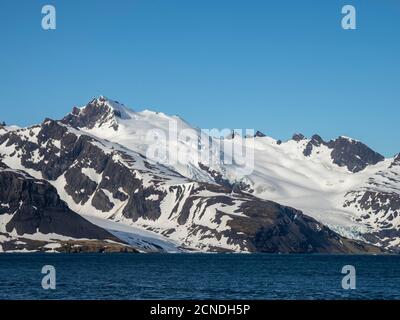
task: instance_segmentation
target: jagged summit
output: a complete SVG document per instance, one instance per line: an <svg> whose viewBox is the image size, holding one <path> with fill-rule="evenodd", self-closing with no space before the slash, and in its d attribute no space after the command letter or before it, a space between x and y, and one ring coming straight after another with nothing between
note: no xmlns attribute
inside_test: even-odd
<svg viewBox="0 0 400 320"><path fill-rule="evenodd" d="M331 155L334 163L340 166L345 166L352 172L358 172L363 170L369 165L374 165L384 160L384 156L374 151L362 142L347 137L341 136L335 140L328 142L327 146L333 150Z"/></svg>
<svg viewBox="0 0 400 320"><path fill-rule="evenodd" d="M108 99L104 96L100 96L99 98L95 98L85 106L81 108L74 107L71 113L62 119L63 123L71 125L78 128L85 128L92 129L96 127L108 127L117 130L118 128L118 119L130 119L132 111L119 102Z"/></svg>
<svg viewBox="0 0 400 320"><path fill-rule="evenodd" d="M346 167L351 172L356 173L364 170L367 166L376 164L385 160L384 156L376 152L360 141L344 136L340 136L333 140L327 142L315 133L309 140L303 134L297 133L293 135L292 140L298 143L306 141L303 153L306 157L310 157L316 149L317 150L323 146L331 150L330 155L333 163L341 167Z"/></svg>
<svg viewBox="0 0 400 320"><path fill-rule="evenodd" d="M319 145L325 144L325 142L318 134L314 134L311 138L311 140L314 144Z"/></svg>
<svg viewBox="0 0 400 320"><path fill-rule="evenodd" d="M295 133L294 135L293 133L292 140L293 140L297 142L299 142L303 140L305 140L305 136L303 134L299 133Z"/></svg>
<svg viewBox="0 0 400 320"><path fill-rule="evenodd" d="M256 137L266 137L266 136L263 132L259 131L256 131L255 135L253 136Z"/></svg>
<svg viewBox="0 0 400 320"><path fill-rule="evenodd" d="M87 108L89 104L90 105L92 105L96 107L101 108L105 106L109 110L113 111L116 116L122 119L129 119L131 118L130 113L133 113L134 111L118 101L110 99L102 95L98 98L93 99L88 105L87 105L83 108Z"/></svg>
<svg viewBox="0 0 400 320"><path fill-rule="evenodd" d="M342 135L338 137L338 139L350 141L348 142L352 143L356 143L360 142L360 141L350 137L343 135Z"/></svg>

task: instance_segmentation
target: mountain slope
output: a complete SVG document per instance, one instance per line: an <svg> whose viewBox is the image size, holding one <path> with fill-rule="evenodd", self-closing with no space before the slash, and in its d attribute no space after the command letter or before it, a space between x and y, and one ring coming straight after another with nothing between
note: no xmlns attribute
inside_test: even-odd
<svg viewBox="0 0 400 320"><path fill-rule="evenodd" d="M40 251L60 251L73 250L72 246L79 246L86 245L90 251L135 251L122 243L121 240L104 230L94 225L70 210L66 204L60 199L55 188L50 185L47 181L35 179L22 171L10 169L0 161L0 251L17 251L21 250Z"/></svg>
<svg viewBox="0 0 400 320"><path fill-rule="evenodd" d="M0 136L0 153L5 164L15 169L21 169L38 179L45 179L56 188L62 200L66 202L72 210L82 215L104 220L98 225L111 221L161 235L180 245L181 249L211 252L276 252L289 253L293 252L346 253L379 252L377 248L346 239L338 235L298 210L256 197L250 194L214 183L198 181L185 177L171 169L147 159L144 155L125 146L102 139L63 122L46 119L41 125L7 132ZM99 116L100 121L112 119L112 130L115 130L115 111L111 119L106 108L107 114ZM120 235L117 230L113 230L115 235Z"/></svg>
<svg viewBox="0 0 400 320"><path fill-rule="evenodd" d="M269 137L259 131L252 137L235 134L224 140L206 134L200 130L192 127L181 119L150 111L136 112L117 102L102 97L92 100L88 105L75 110L61 121L94 136L121 144L128 149L144 154L156 144L152 136L172 135L174 139L168 141L167 157L153 160L164 165L190 179L200 182L220 185L231 190L241 190L261 199L274 201L301 210L344 236L368 241L395 249L400 244L399 235L400 222L396 218L400 213L397 203L399 192L400 179L393 167L394 158L387 159L361 142L344 136L327 142L316 134L309 139L300 134L295 134L291 140L284 142ZM254 155L254 170L249 174L241 174L240 168L223 147L228 139L235 150L245 146L248 153ZM375 184L371 212L365 203L371 189L371 179L382 181ZM177 132L192 130L192 138L190 142L180 137ZM179 156L179 161L171 161L171 154ZM393 187L388 196L387 186L389 182Z"/></svg>
<svg viewBox="0 0 400 320"><path fill-rule="evenodd" d="M382 211L390 211L395 215L400 212L395 202L385 204L378 199L385 196L388 191L388 186L391 186L391 196L394 200L399 194L400 179L393 164L394 159L384 159L361 143L351 139L342 137L330 142L309 147L315 138L310 139L292 140L279 144L273 139L266 137L256 139L254 144L255 170L246 179L246 183L252 187L253 194L261 198L273 200L300 209L324 224L345 236L355 238L372 240L371 234L378 236L373 242L385 245L396 244L400 225L400 221L393 220L389 227L391 231L390 235L381 233L384 224L371 223L364 218L367 212L367 207L350 205L353 202L358 202L357 198L365 196L365 192L360 195L360 190L370 190L374 184L375 199L371 203L375 210L370 215L371 220L379 219L385 221L384 217L378 218ZM347 164L338 165L334 157L335 149L338 144L346 144L349 149L346 156L341 156L341 159L348 158ZM358 159L358 170L354 165L354 158Z"/></svg>
<svg viewBox="0 0 400 320"><path fill-rule="evenodd" d="M207 154L211 158L210 168L217 171L221 171L218 140L213 139L199 129L193 127L177 116L169 116L159 112L154 112L147 110L140 112L136 112L115 101L103 97L91 101L85 107L75 109L60 121L96 137L117 143L150 159L169 167L180 174L188 178L205 182L213 182L214 180L211 174L200 167L201 157ZM149 152L155 146L165 148L164 153L156 156ZM185 132L190 133L192 141L187 142ZM165 141L167 145L163 146Z"/></svg>

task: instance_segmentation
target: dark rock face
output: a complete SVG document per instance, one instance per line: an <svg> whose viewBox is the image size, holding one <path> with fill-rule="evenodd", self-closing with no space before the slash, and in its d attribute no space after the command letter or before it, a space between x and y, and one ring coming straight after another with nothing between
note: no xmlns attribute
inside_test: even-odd
<svg viewBox="0 0 400 320"><path fill-rule="evenodd" d="M303 155L310 157L314 149L324 145L331 149L332 148L331 157L334 163L342 167L347 167L348 170L354 173L364 170L369 165L374 165L384 160L383 156L377 153L361 142L344 137L340 137L335 140L333 140L326 142L318 135L313 135L303 151ZM292 139L299 142L304 139L304 135L294 135Z"/></svg>
<svg viewBox="0 0 400 320"><path fill-rule="evenodd" d="M107 103L107 99L103 97L99 97L101 98L94 99L87 105L82 109L77 108L75 107L72 112L63 119L62 123L70 125L77 128L86 128L91 129L96 126L100 126L107 125L115 130L119 129L118 128L118 123L115 118L123 118L124 116L120 110L116 110L110 107Z"/></svg>
<svg viewBox="0 0 400 320"><path fill-rule="evenodd" d="M326 144L326 142L318 135L316 134L312 136L311 141L314 146L318 146Z"/></svg>
<svg viewBox="0 0 400 320"><path fill-rule="evenodd" d="M92 204L95 208L104 212L109 212L112 208L113 210L114 205L109 199L102 189L99 190L99 191L95 193L94 198L93 196Z"/></svg>
<svg viewBox="0 0 400 320"><path fill-rule="evenodd" d="M46 234L52 233L74 238L82 238L91 239L121 241L106 231L90 223L77 214L71 211L65 203L61 201L55 188L46 181L42 180L37 180L23 172L14 171L9 169L2 169L0 172L0 202L2 205L0 208L0 215L5 214L12 214L13 216L6 226L6 231L11 233L14 229L18 235L41 233Z"/></svg>
<svg viewBox="0 0 400 320"><path fill-rule="evenodd" d="M360 252L360 248L373 252L379 252L379 249L368 246L342 238L332 231L320 224L315 220L302 214L303 213L291 208L285 207L272 203L268 204L260 203L260 207L257 211L254 207L247 208L251 217L255 216L264 221L262 226L251 225L246 226L251 229L251 242L257 252L274 253L274 252L291 253L347 253L351 252L355 253ZM237 225L241 229L244 227Z"/></svg>
<svg viewBox="0 0 400 320"><path fill-rule="evenodd" d="M389 169L391 169L398 166L400 167L400 152L395 158L394 160L389 167Z"/></svg>
<svg viewBox="0 0 400 320"><path fill-rule="evenodd" d="M377 153L364 144L358 141L352 140L344 137L340 137L337 139L329 142L328 145L329 148L333 149L331 155L334 163L340 166L344 166L348 168L348 170L354 173L364 170L368 165L374 165L384 160L384 157L378 153Z"/></svg>
<svg viewBox="0 0 400 320"><path fill-rule="evenodd" d="M312 153L314 147L319 147L322 145L326 145L326 142L318 135L313 135L311 139L308 143L306 147L303 152L304 155L306 156L310 156Z"/></svg>
<svg viewBox="0 0 400 320"><path fill-rule="evenodd" d="M254 136L255 137L265 137L267 136L263 133L259 131L257 131Z"/></svg>
<svg viewBox="0 0 400 320"><path fill-rule="evenodd" d="M233 189L233 185L232 184L229 180L224 178L221 173L211 169L211 168L201 163L199 163L199 168L204 171L208 173L213 180L218 184L231 190Z"/></svg>
<svg viewBox="0 0 400 320"><path fill-rule="evenodd" d="M136 222L138 219L142 218L155 221L161 216L161 212L160 203L165 195L161 191L151 189L142 190L130 196L126 206L123 211L124 217L131 219ZM152 195L158 196L157 200L150 200L146 197Z"/></svg>
<svg viewBox="0 0 400 320"><path fill-rule="evenodd" d="M304 135L300 133L297 133L292 136L292 140L293 140L297 142L299 142L305 139L305 136Z"/></svg>

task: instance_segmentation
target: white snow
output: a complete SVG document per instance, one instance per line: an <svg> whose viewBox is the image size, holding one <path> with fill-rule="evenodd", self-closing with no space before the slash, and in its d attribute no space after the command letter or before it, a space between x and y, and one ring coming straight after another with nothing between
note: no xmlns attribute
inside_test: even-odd
<svg viewBox="0 0 400 320"><path fill-rule="evenodd" d="M86 215L82 215L85 219L98 226L108 231L124 241L147 252L164 252L173 253L182 252L182 249L179 249L179 243L165 237L159 234L142 229L132 224L132 222L124 221L115 222L110 220Z"/></svg>
<svg viewBox="0 0 400 320"><path fill-rule="evenodd" d="M56 251L54 250L57 249L61 247L61 244L57 243L49 243L45 245L44 248L51 249L52 251Z"/></svg>
<svg viewBox="0 0 400 320"><path fill-rule="evenodd" d="M95 169L91 168L82 168L82 173L87 176L90 180L96 183L98 183L101 179L101 175L98 174Z"/></svg>

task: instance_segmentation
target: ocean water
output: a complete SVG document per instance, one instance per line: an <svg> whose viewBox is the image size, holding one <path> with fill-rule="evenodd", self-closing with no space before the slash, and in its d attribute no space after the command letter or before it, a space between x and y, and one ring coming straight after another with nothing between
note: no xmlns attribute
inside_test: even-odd
<svg viewBox="0 0 400 320"><path fill-rule="evenodd" d="M245 299L268 300L283 299L287 300L342 299L400 299L400 256L347 256L325 255L213 255L191 254L164 255L158 254L82 254L78 255L54 254L0 254L0 299L73 299L94 300L101 299L146 300L207 299L240 300ZM357 272L357 289L348 291L342 289L342 268L346 265L353 265ZM53 265L56 270L56 290L43 290L41 283L44 276L41 272L43 265Z"/></svg>

